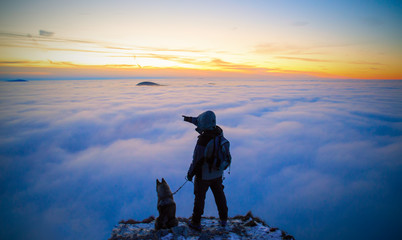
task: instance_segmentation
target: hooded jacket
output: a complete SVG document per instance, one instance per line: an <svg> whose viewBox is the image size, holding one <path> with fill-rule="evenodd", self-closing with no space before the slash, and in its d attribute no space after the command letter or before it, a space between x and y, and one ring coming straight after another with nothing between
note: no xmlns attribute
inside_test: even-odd
<svg viewBox="0 0 402 240"><path fill-rule="evenodd" d="M197 143L194 150L193 156L193 160L188 171L188 176L194 176L194 175L203 180L210 180L222 177L223 173L223 170L218 170L215 168L211 168L211 164L204 160L205 148L209 141L215 137L223 134L223 130L218 126L216 126L212 129L206 130L201 133L198 137Z"/></svg>

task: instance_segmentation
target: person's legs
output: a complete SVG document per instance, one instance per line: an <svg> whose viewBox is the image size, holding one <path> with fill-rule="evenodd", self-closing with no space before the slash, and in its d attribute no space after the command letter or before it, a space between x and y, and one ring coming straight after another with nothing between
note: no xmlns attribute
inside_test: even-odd
<svg viewBox="0 0 402 240"><path fill-rule="evenodd" d="M197 178L196 178L194 182L194 192L195 196L192 220L193 223L199 225L201 221L201 217L204 211L204 209L206 193L208 189L209 185L202 180Z"/></svg>
<svg viewBox="0 0 402 240"><path fill-rule="evenodd" d="M211 189L213 193L218 210L220 219L222 221L226 221L228 217L228 210L226 198L223 189L224 187L222 183L222 178L221 178L214 180L210 185Z"/></svg>

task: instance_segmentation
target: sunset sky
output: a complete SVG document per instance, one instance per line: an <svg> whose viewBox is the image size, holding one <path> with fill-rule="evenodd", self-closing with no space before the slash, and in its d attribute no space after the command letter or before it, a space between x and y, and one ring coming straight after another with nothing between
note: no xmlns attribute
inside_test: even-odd
<svg viewBox="0 0 402 240"><path fill-rule="evenodd" d="M4 0L0 4L0 79L26 78L31 79L141 77L237 77L279 79L283 78L292 79L336 78L349 79L402 79L402 29L402 1L396 1L203 1L96 1Z"/></svg>
<svg viewBox="0 0 402 240"><path fill-rule="evenodd" d="M272 227L277 227L301 240L400 239L402 226L402 90L402 0L379 1L363 0L270 0L228 1L122 0L0 0L0 227L0 239L26 240L49 239L109 239L114 226L122 219L141 220L150 216L158 216L155 180L165 178L173 191L182 185L191 162L198 134L194 126L183 121L182 115L197 116L208 109L214 111L227 139L233 159L229 175L225 175L225 192L231 217L251 211ZM193 209L194 187L188 182L175 196L176 216L190 217ZM204 216L219 216L210 190L206 200ZM160 86L136 86L141 81L153 81Z"/></svg>

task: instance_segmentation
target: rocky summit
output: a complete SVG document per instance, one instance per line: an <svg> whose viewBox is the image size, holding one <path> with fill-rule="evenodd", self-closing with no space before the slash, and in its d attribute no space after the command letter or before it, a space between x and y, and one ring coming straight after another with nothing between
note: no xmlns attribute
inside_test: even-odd
<svg viewBox="0 0 402 240"><path fill-rule="evenodd" d="M179 222L178 226L168 229L163 229L156 231L154 227L155 222L155 218L152 216L142 221L130 220L125 221L123 220L113 229L112 234L109 240L126 240L149 239L159 239L168 240L173 239L177 240L216 239L257 239L262 240L266 239L275 240L294 240L294 237L277 228L270 227L263 221L257 217L254 217L250 211L244 216L238 216L228 219L227 225L225 227L221 227L219 219L212 217L203 217L201 223L203 228L201 232L189 228L187 224L190 220L187 218L178 218Z"/></svg>

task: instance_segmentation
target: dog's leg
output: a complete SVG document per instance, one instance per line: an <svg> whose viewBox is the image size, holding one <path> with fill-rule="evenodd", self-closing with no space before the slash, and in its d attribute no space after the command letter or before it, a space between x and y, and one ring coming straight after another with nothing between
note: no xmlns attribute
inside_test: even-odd
<svg viewBox="0 0 402 240"><path fill-rule="evenodd" d="M166 208L165 208L163 212L163 218L162 222L163 228L169 228L168 223L169 219L169 215L168 210L170 209Z"/></svg>
<svg viewBox="0 0 402 240"><path fill-rule="evenodd" d="M176 217L175 218L176 209L176 205L174 204L170 206L168 210L167 217L168 215L169 219L167 223L167 227L169 228L174 227L178 225L178 221Z"/></svg>
<svg viewBox="0 0 402 240"><path fill-rule="evenodd" d="M157 230L161 229L162 225L161 227L160 219L158 216L155 221L155 229Z"/></svg>

